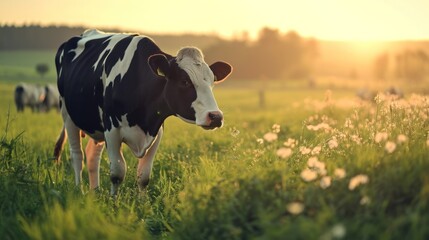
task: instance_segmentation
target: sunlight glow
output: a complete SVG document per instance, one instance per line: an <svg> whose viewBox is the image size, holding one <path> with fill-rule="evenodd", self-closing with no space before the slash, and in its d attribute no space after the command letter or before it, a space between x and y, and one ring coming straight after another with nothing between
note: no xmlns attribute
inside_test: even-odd
<svg viewBox="0 0 429 240"><path fill-rule="evenodd" d="M106 1L95 0L91 1L76 0L72 2L40 0L28 0L24 1L1 1L0 6L0 24L4 24L83 25L90 27L97 27L120 28L131 31L141 31L147 33L215 33L224 37L229 37L246 32L252 39L256 37L260 29L267 26L278 29L283 32L294 30L304 36L327 40L396 40L429 39L429 28L423 27L429 20L427 12L429 8L429 1L418 0L402 1L396 0L388 1L373 1L369 0L353 1L330 0L322 1L303 0L299 1L281 1L267 0L262 3L254 0L240 0L232 1L226 0L210 1L203 4L199 1L194 0L174 1L163 0L155 1L146 1L132 0L119 2L110 0Z"/></svg>

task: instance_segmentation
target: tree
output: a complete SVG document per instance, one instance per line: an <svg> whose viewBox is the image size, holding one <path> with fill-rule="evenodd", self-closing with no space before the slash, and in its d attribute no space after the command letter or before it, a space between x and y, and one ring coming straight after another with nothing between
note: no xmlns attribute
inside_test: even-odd
<svg viewBox="0 0 429 240"><path fill-rule="evenodd" d="M406 79L414 81L421 81L429 75L429 56L424 50L419 49L415 50L407 50L400 53L396 56L396 73L397 77Z"/></svg>
<svg viewBox="0 0 429 240"><path fill-rule="evenodd" d="M389 63L389 56L387 53L383 53L376 58L374 64L374 74L376 78L383 80L385 79L387 74Z"/></svg>
<svg viewBox="0 0 429 240"><path fill-rule="evenodd" d="M49 71L49 68L47 64L43 63L40 63L36 65L36 69L37 73L41 75L42 79L43 78L45 74Z"/></svg>
<svg viewBox="0 0 429 240"><path fill-rule="evenodd" d="M312 68L314 61L318 54L318 42L314 39L304 39L298 33L291 31L284 34L278 30L266 27L260 30L258 38L254 41L250 41L245 37L241 38L237 38L231 41L223 40L205 49L206 61L211 62L220 59L227 61L234 66L234 76L240 78L275 79L279 79L285 77L291 79L306 79L311 76Z"/></svg>

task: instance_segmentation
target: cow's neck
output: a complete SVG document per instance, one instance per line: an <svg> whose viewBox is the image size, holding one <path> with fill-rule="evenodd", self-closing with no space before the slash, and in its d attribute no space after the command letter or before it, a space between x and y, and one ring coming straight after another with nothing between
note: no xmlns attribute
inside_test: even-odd
<svg viewBox="0 0 429 240"><path fill-rule="evenodd" d="M155 136L167 117L174 115L167 103L165 99L163 94L163 90L164 84L160 81L156 83L157 87L153 87L150 89L157 89L157 91L152 92L151 96L146 99L146 103L142 106L144 109L144 114L138 124L143 130L153 136Z"/></svg>
<svg viewBox="0 0 429 240"><path fill-rule="evenodd" d="M158 102L154 106L152 109L147 109L151 111L149 111L148 118L146 118L147 126L149 126L148 130L150 135L154 136L154 134L157 134L159 129L163 124L166 118L172 115L172 114L169 108L164 100L164 98L160 98Z"/></svg>

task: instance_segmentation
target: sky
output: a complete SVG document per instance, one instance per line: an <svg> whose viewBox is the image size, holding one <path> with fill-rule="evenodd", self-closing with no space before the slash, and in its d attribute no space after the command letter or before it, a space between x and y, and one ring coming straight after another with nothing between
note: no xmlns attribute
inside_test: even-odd
<svg viewBox="0 0 429 240"><path fill-rule="evenodd" d="M222 37L230 38L239 36L246 31L250 37L255 38L263 27L269 27L278 29L282 32L287 32L293 30L303 36L326 40L414 40L429 39L429 0L277 0L137 0L6 0L0 2L0 24L13 24L20 25L27 24L83 26L90 28L116 28L144 33L171 33L175 34L190 33L216 34Z"/></svg>

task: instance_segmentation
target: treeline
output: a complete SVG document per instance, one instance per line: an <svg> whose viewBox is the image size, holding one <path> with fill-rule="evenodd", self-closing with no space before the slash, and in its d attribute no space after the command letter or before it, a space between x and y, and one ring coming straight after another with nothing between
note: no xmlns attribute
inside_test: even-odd
<svg viewBox="0 0 429 240"><path fill-rule="evenodd" d="M73 36L79 35L84 32L87 28L83 27L53 26L42 26L36 25L22 26L4 25L0 27L0 50L56 50L60 45L62 43ZM192 34L174 35L170 35L166 34L162 35L158 34L151 34L139 33L141 34L150 36L164 49L173 54L177 51L179 47L189 45L197 45L202 48L210 45L220 40L217 36L207 35L196 35ZM104 29L102 28L98 30L109 32L124 32L124 30L118 29Z"/></svg>
<svg viewBox="0 0 429 240"><path fill-rule="evenodd" d="M374 76L379 79L383 80L388 78L392 78L403 79L408 81L419 82L429 77L429 54L422 49L406 49L399 52L390 54L386 52L378 55L374 61Z"/></svg>
<svg viewBox="0 0 429 240"><path fill-rule="evenodd" d="M220 59L230 62L234 67L234 76L241 78L264 79L272 79L287 78L298 79L307 78L312 75L314 61L318 54L318 42L313 39L305 39L295 32L281 33L278 29L264 28L260 31L258 38L254 41L250 41L246 38L228 41L224 39L204 50L208 63Z"/></svg>
<svg viewBox="0 0 429 240"><path fill-rule="evenodd" d="M401 79L418 82L429 78L429 41L401 42L377 42L379 46L370 52L356 53L356 45L351 42L340 42L318 41L314 39L301 37L298 33L292 31L284 33L277 29L262 28L256 39L250 39L248 35L244 34L231 40L223 39L215 35L198 35L192 34L176 35L139 33L152 37L161 48L168 53L175 54L180 47L187 46L196 46L203 49L208 63L220 60L229 61L234 67L233 76L240 79L302 79L313 80L318 77L331 76L354 79L364 78L393 79ZM0 25L0 50L56 50L61 43L73 36L79 35L87 29L84 27L52 26L40 26L36 25L22 26ZM99 29L108 32L122 32L125 30L115 29Z"/></svg>
<svg viewBox="0 0 429 240"><path fill-rule="evenodd" d="M0 27L0 50L50 50L57 49L60 44L72 36L78 35L82 33L86 28L80 27L67 27L51 26L43 27L35 25L27 26L14 26L6 25Z"/></svg>
<svg viewBox="0 0 429 240"><path fill-rule="evenodd" d="M281 33L278 29L265 28L260 31L257 40L251 40L245 36L239 39L229 40L222 39L213 35L157 35L149 34L157 43L162 49L171 54L175 54L180 47L192 45L202 48L206 56L206 61L209 63L219 60L229 61L234 67L234 76L238 78L267 79L284 78L282 77L295 78L304 78L312 75L312 67L313 61L318 53L318 43L312 39L304 39L295 32ZM86 29L82 27L49 26L47 27L33 25L29 26L0 26L0 50L24 50L28 49L49 50L55 50L63 42L73 36L81 34ZM99 29L108 32L122 32L122 30L114 29Z"/></svg>

